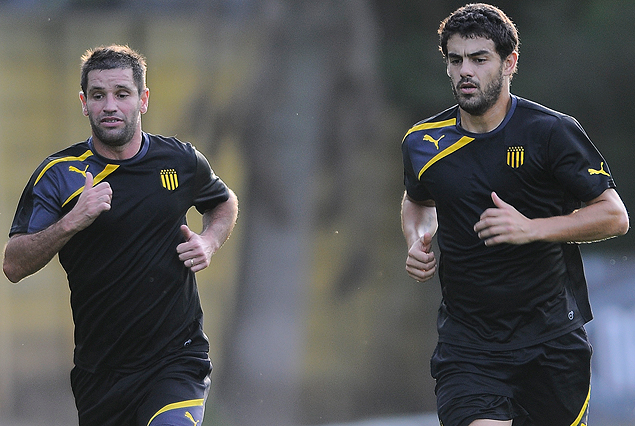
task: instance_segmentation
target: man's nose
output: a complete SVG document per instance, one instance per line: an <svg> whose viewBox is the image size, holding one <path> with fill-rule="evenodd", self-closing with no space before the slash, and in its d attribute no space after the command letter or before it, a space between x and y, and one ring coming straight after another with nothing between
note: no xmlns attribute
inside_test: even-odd
<svg viewBox="0 0 635 426"><path fill-rule="evenodd" d="M106 101L104 107L104 111L108 111L110 112L115 111L118 109L117 105L117 101L115 95L111 94L110 94L106 96Z"/></svg>
<svg viewBox="0 0 635 426"><path fill-rule="evenodd" d="M469 60L468 62L467 60L462 62L460 70L460 74L462 77L473 76L474 74L474 70L472 65Z"/></svg>

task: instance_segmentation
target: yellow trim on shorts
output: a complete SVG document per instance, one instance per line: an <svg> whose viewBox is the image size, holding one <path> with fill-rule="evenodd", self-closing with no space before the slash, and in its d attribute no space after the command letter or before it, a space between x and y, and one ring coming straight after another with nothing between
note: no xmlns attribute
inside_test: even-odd
<svg viewBox="0 0 635 426"><path fill-rule="evenodd" d="M591 388L589 386L589 391L581 411L576 419L571 425L572 426L587 426L583 423L581 423L582 418L585 412L587 411L589 403L590 397Z"/></svg>
<svg viewBox="0 0 635 426"><path fill-rule="evenodd" d="M154 414L148 423L149 426L152 421L159 415L165 412L175 409L190 407L200 406L204 406L204 399L196 399L192 400L188 400L180 402L169 404L162 408Z"/></svg>

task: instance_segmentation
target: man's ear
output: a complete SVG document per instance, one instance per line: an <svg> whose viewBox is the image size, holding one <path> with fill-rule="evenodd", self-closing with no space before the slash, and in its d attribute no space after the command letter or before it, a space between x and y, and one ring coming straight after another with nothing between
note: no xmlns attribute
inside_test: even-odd
<svg viewBox="0 0 635 426"><path fill-rule="evenodd" d="M518 57L518 53L517 51L513 51L504 61L504 75L512 76L516 71L517 69Z"/></svg>
<svg viewBox="0 0 635 426"><path fill-rule="evenodd" d="M141 96L141 104L140 111L143 115L147 112L149 103L149 89L145 88L142 93Z"/></svg>
<svg viewBox="0 0 635 426"><path fill-rule="evenodd" d="M82 108L82 112L84 116L88 116L88 111L86 103L86 97L82 90L79 93L79 97L81 102Z"/></svg>

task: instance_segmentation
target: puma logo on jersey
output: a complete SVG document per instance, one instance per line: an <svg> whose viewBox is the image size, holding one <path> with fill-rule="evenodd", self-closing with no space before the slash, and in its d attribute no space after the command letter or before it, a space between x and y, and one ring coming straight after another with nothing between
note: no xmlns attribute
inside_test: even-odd
<svg viewBox="0 0 635 426"><path fill-rule="evenodd" d="M73 166L69 166L69 171L75 172L80 174L86 177L86 172L89 166L90 165L86 165L85 169L83 171Z"/></svg>
<svg viewBox="0 0 635 426"><path fill-rule="evenodd" d="M185 417L186 417L195 425L193 426L197 426L200 421L196 421L193 417L189 411L186 411L185 413Z"/></svg>
<svg viewBox="0 0 635 426"><path fill-rule="evenodd" d="M592 175L600 174L605 175L610 177L610 174L606 172L603 168L604 164L604 162L601 162L600 165L600 170L596 170L591 168L588 169L589 174Z"/></svg>
<svg viewBox="0 0 635 426"><path fill-rule="evenodd" d="M432 142L435 146L438 151L439 147L439 141L446 135L442 135L440 138L436 139L435 139L428 134L425 134L423 138L424 141Z"/></svg>

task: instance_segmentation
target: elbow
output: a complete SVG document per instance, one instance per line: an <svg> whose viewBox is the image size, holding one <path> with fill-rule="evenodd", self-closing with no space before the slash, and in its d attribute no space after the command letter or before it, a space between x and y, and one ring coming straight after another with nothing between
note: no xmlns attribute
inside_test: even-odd
<svg viewBox="0 0 635 426"><path fill-rule="evenodd" d="M622 208L616 209L611 212L610 222L608 222L606 228L608 233L609 233L608 237L618 237L626 234L630 227L629 215L625 207L622 206Z"/></svg>
<svg viewBox="0 0 635 426"><path fill-rule="evenodd" d="M629 214L625 211L624 210L616 224L617 231L616 235L619 236L625 235L628 231L630 227L630 223L628 215Z"/></svg>
<svg viewBox="0 0 635 426"><path fill-rule="evenodd" d="M606 218L609 220L607 228L610 233L609 237L615 237L625 235L628 231L630 227L629 214L624 204L614 190L604 191L607 196L606 201L609 201L608 207L606 211L607 215Z"/></svg>
<svg viewBox="0 0 635 426"><path fill-rule="evenodd" d="M13 283L17 283L23 278L14 267L13 267L5 260L3 263L3 272L9 281Z"/></svg>
<svg viewBox="0 0 635 426"><path fill-rule="evenodd" d="M26 276L22 268L19 267L20 263L15 260L11 255L5 246L5 250L3 260L3 272L9 281L13 283L17 283L21 280Z"/></svg>

